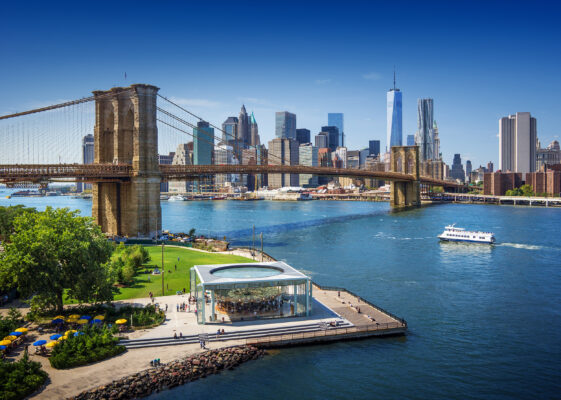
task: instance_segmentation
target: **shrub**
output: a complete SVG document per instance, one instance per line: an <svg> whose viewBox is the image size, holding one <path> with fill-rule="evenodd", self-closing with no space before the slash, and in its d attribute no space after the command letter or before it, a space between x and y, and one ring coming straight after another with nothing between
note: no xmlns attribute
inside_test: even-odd
<svg viewBox="0 0 561 400"><path fill-rule="evenodd" d="M48 377L47 373L41 369L41 363L29 361L27 351L25 351L23 356L19 361L13 362L9 362L0 360L0 400L15 400L24 399L42 386Z"/></svg>
<svg viewBox="0 0 561 400"><path fill-rule="evenodd" d="M2 317L0 314L0 339L6 336L11 332L18 328L22 320L22 316L20 312L16 309L12 307L9 312L7 317Z"/></svg>
<svg viewBox="0 0 561 400"><path fill-rule="evenodd" d="M118 345L118 338L114 337L111 329L104 327L89 327L82 331L83 335L69 337L67 340L61 342L54 347L49 361L52 366L57 369L65 369L92 363L106 359L122 353L126 350L124 346Z"/></svg>

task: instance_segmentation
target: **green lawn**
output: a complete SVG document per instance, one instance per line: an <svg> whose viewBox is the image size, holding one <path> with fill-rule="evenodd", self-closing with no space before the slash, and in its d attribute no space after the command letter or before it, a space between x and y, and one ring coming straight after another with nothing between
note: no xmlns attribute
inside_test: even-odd
<svg viewBox="0 0 561 400"><path fill-rule="evenodd" d="M195 265L236 263L243 262L252 262L252 260L244 257L230 255L207 253L192 250L188 248L165 246L164 261L165 268L164 281L165 295L173 295L184 288L189 292L189 269ZM158 275L139 273L135 278L135 284L125 288L120 288L120 294L115 295L115 300L119 300L148 297L150 291L156 296L162 296L162 276ZM147 265L149 265L148 270L152 271L152 266L157 265L161 270L162 251L161 246L144 246L149 252L151 260ZM177 267L177 272L175 269L175 264Z"/></svg>

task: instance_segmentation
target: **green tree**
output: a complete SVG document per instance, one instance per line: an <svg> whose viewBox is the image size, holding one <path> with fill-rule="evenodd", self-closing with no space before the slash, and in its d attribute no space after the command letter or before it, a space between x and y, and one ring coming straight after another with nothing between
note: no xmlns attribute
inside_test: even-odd
<svg viewBox="0 0 561 400"><path fill-rule="evenodd" d="M18 205L14 206L6 207L0 206L0 242L8 241L10 236L13 232L13 223L15 218L20 215L26 213L33 212L37 211L33 208L27 208L22 205Z"/></svg>
<svg viewBox="0 0 561 400"><path fill-rule="evenodd" d="M188 233L189 238L190 237L194 237L195 236L195 232L196 232L195 228L191 228Z"/></svg>
<svg viewBox="0 0 561 400"><path fill-rule="evenodd" d="M60 313L63 308L63 295L66 289L68 297L83 302L98 302L111 300L113 296L112 284L105 264L111 258L112 246L106 239L98 226L88 217L79 217L79 212L48 207L44 212L24 213L14 219L14 232L0 260L0 285L7 287L16 286L19 292L26 297L32 296L32 306L54 307Z"/></svg>
<svg viewBox="0 0 561 400"><path fill-rule="evenodd" d="M521 196L535 196L535 194L531 186L527 184L520 186Z"/></svg>

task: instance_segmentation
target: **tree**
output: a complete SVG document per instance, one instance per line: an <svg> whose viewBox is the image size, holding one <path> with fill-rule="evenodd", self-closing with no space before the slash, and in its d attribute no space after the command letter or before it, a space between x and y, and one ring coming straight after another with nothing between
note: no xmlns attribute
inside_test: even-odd
<svg viewBox="0 0 561 400"><path fill-rule="evenodd" d="M60 313L63 308L63 295L66 289L68 297L83 302L95 302L108 301L113 298L112 284L105 264L109 261L112 251L112 245L106 240L99 226L95 224L91 218L78 216L79 212L48 207L44 212L22 213L13 220L14 232L11 237L11 243L6 244L5 251L0 260L0 285L8 287L16 286L19 292L26 297L32 296L32 306L54 307Z"/></svg>
<svg viewBox="0 0 561 400"><path fill-rule="evenodd" d="M195 236L195 232L196 232L195 228L191 228L188 233L189 238L190 237L194 237Z"/></svg>
<svg viewBox="0 0 561 400"><path fill-rule="evenodd" d="M17 206L4 207L0 207L0 242L9 241L9 237L13 232L13 223L15 218L20 215L24 213L33 212L37 211L33 208L27 208L22 205L15 205Z"/></svg>

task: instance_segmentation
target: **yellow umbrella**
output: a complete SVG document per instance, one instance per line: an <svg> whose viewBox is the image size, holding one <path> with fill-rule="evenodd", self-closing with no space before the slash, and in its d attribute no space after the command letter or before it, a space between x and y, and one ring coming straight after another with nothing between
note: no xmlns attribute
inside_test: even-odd
<svg viewBox="0 0 561 400"><path fill-rule="evenodd" d="M5 339L2 340L8 340L13 341L17 339L17 337L12 335L9 335L3 338Z"/></svg>
<svg viewBox="0 0 561 400"><path fill-rule="evenodd" d="M19 328L14 331L19 332L23 333L21 334L26 334L28 331L28 329L26 328L21 327L23 328Z"/></svg>
<svg viewBox="0 0 561 400"><path fill-rule="evenodd" d="M68 336L61 336L61 337L57 339L57 341L61 341L69 339L68 338Z"/></svg>
<svg viewBox="0 0 561 400"><path fill-rule="evenodd" d="M81 319L76 322L81 325L86 324L89 322L87 319Z"/></svg>
<svg viewBox="0 0 561 400"><path fill-rule="evenodd" d="M66 319L66 322L69 323L77 323L78 321L78 319L73 318L70 318Z"/></svg>
<svg viewBox="0 0 561 400"><path fill-rule="evenodd" d="M64 321L65 317L61 315L59 315L55 317L54 316L53 320L56 319L63 319Z"/></svg>
<svg viewBox="0 0 561 400"><path fill-rule="evenodd" d="M120 319L115 322L115 323L120 325L123 324L127 323L127 320L125 319Z"/></svg>
<svg viewBox="0 0 561 400"><path fill-rule="evenodd" d="M68 317L70 319L79 319L80 317L80 315L78 314L73 314Z"/></svg>
<svg viewBox="0 0 561 400"><path fill-rule="evenodd" d="M48 348L51 348L55 346L58 343L55 341L53 341L46 344L47 349Z"/></svg>
<svg viewBox="0 0 561 400"><path fill-rule="evenodd" d="M103 319L104 321L104 316L102 315L97 315L99 316L95 316L94 319L97 319L102 321Z"/></svg>
<svg viewBox="0 0 561 400"><path fill-rule="evenodd" d="M69 335L74 333L78 331L75 330L69 330L65 332L64 336L69 336Z"/></svg>
<svg viewBox="0 0 561 400"><path fill-rule="evenodd" d="M6 346L11 344L11 340L2 340L1 342L0 340L0 345L4 345Z"/></svg>

